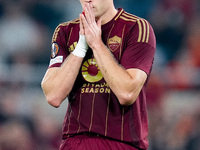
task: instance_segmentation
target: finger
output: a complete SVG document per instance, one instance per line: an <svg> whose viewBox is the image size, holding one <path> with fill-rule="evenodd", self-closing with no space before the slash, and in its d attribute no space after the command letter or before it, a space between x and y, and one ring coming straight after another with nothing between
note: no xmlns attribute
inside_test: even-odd
<svg viewBox="0 0 200 150"><path fill-rule="evenodd" d="M80 23L80 34L83 35L85 34L84 31L83 25L82 16L81 17L82 14L79 15Z"/></svg>
<svg viewBox="0 0 200 150"><path fill-rule="evenodd" d="M83 10L82 14L85 16L85 12Z"/></svg>
<svg viewBox="0 0 200 150"><path fill-rule="evenodd" d="M85 8L86 10L86 5L85 5L82 10L82 14L83 14L85 18L85 10L86 12Z"/></svg>
<svg viewBox="0 0 200 150"><path fill-rule="evenodd" d="M101 26L102 18L100 17L97 22L97 24L100 30L101 30Z"/></svg>
<svg viewBox="0 0 200 150"><path fill-rule="evenodd" d="M95 33L97 29L95 27L88 23L88 22L85 17L81 14L82 23L83 25L84 33L87 37L87 35L92 35L90 34L95 35ZM96 26L97 28L97 25Z"/></svg>
<svg viewBox="0 0 200 150"><path fill-rule="evenodd" d="M86 21L87 20L89 24L91 24L95 23L95 20L93 8L92 4L87 3L85 8L86 8L87 13L86 17Z"/></svg>
<svg viewBox="0 0 200 150"><path fill-rule="evenodd" d="M89 11L90 17L92 22L95 22L95 18L94 13L93 6L90 2L89 7Z"/></svg>
<svg viewBox="0 0 200 150"><path fill-rule="evenodd" d="M82 14L80 14L81 18L82 25L84 30L88 27L88 23L85 16Z"/></svg>
<svg viewBox="0 0 200 150"><path fill-rule="evenodd" d="M87 6L87 4L84 10L85 10L85 17L88 23L91 24L91 19L89 9Z"/></svg>

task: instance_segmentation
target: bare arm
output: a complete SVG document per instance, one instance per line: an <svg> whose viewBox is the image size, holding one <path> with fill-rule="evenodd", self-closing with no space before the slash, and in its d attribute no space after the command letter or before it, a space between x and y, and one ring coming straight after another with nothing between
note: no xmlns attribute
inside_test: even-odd
<svg viewBox="0 0 200 150"><path fill-rule="evenodd" d="M55 107L59 107L60 105L66 98L72 89L73 86L79 71L83 58L75 56L72 54L70 54L61 67L57 67L48 69L41 83L42 88L44 92L47 102L51 105Z"/></svg>
<svg viewBox="0 0 200 150"><path fill-rule="evenodd" d="M72 53L69 55L61 66L62 67L57 67L48 69L41 83L41 86L45 95L47 102L51 105L55 107L59 107L60 105L66 98L71 91L72 89L80 69L80 67L85 56L79 57L76 55L80 53L80 48L83 48L84 53L86 53L87 49L87 45L85 48L83 45L80 47L80 43L84 44L84 41L81 41L77 46L73 52L76 50L76 54ZM82 23L80 23L80 35L84 35L84 32ZM81 54L83 54L82 51Z"/></svg>
<svg viewBox="0 0 200 150"><path fill-rule="evenodd" d="M105 48L104 44L96 44L98 45L93 48L94 55L101 71L105 79L109 85L110 87L118 98L120 104L125 105L130 105L134 103L138 96L146 80L147 76L147 75L144 71L137 69L130 69L126 70L116 62L115 58L113 56L107 48Z"/></svg>
<svg viewBox="0 0 200 150"><path fill-rule="evenodd" d="M134 103L138 96L146 80L147 76L147 75L144 71L137 69L130 69L126 70L115 61L115 59L111 53L106 47L102 41L101 36L101 17L96 23L93 11L92 10L92 6L88 4L85 9L85 13L86 17L85 18L82 14L81 17L81 22L83 22L84 29L88 45L92 48L94 55L99 67L102 74L112 90L118 98L120 104L125 105L130 105Z"/></svg>

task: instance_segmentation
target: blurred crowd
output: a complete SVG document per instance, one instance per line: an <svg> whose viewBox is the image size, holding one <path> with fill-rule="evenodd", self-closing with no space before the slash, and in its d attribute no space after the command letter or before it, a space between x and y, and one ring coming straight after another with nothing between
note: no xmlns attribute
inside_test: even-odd
<svg viewBox="0 0 200 150"><path fill-rule="evenodd" d="M49 63L51 47L51 40L54 30L59 23L68 21L78 17L82 10L78 0L0 0L0 150L57 150L61 140L62 123L67 106L67 101L58 109L50 107L45 101L44 96L40 87L40 83ZM116 7L123 7L126 11L147 19L153 27L156 35L157 43L157 47L154 64L147 91L149 118L149 135L150 145L149 150L200 150L200 47L200 0L114 0Z"/></svg>

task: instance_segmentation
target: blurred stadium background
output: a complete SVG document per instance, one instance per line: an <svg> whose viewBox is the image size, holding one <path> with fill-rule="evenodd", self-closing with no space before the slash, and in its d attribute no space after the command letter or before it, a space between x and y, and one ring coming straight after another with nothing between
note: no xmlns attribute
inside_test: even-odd
<svg viewBox="0 0 200 150"><path fill-rule="evenodd" d="M57 150L60 142L62 125L63 120L67 106L67 101L57 109L53 108L46 103L44 96L40 87L40 83L45 72L48 67L51 47L51 38L56 27L59 23L68 21L77 17L81 11L81 7L78 0L0 0L0 150ZM150 145L149 150L200 150L200 0L114 0L117 7L123 7L126 11L147 19L152 25L155 31L157 42L157 48L154 65L147 90L149 118L149 135Z"/></svg>

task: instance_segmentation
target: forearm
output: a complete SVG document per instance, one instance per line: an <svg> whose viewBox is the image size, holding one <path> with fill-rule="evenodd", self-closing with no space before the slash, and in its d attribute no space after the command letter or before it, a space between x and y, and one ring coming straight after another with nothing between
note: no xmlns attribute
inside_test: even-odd
<svg viewBox="0 0 200 150"><path fill-rule="evenodd" d="M56 70L50 73L47 72L42 82L42 88L46 97L47 101L53 106L58 108L63 101L68 95L72 89L73 86L78 74L83 58L75 56L76 55L70 54L61 67L60 67Z"/></svg>
<svg viewBox="0 0 200 150"><path fill-rule="evenodd" d="M85 16L83 15L80 16L84 29L87 42L91 49L93 50L94 56L96 60L102 74L103 74L104 78L118 99L120 104L125 105L131 105L137 98L142 88L147 76L146 73L138 69L130 69L126 70L121 66L116 61L114 57L111 53L106 47L101 38L101 24L102 18L100 18L96 21L94 16L93 7L89 4L85 6Z"/></svg>
<svg viewBox="0 0 200 150"><path fill-rule="evenodd" d="M99 42L99 44L93 48L94 55L99 67L102 74L103 74L104 78L112 90L118 98L120 103L124 105L128 105L133 103L137 97L138 93L139 90L137 84L136 79L135 77L135 81L132 76L120 65L118 63L115 59L111 52L108 49L102 42Z"/></svg>

